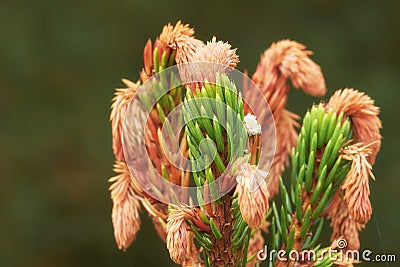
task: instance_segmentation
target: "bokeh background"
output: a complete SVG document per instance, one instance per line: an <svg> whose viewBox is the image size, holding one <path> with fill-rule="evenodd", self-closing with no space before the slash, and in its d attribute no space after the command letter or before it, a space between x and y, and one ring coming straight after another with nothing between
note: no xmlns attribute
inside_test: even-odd
<svg viewBox="0 0 400 267"><path fill-rule="evenodd" d="M273 42L283 38L291 38L304 43L315 52L314 58L323 68L330 96L335 89L353 87L363 90L373 97L382 110L381 117L384 123L382 150L378 157L374 171L377 178L371 185L374 216L361 235L362 247L371 249L376 253L396 253L399 262L400 148L399 108L400 104L400 21L398 1L332 1L316 0L296 1L282 0L253 2L249 1L191 1L77 0L2 1L0 6L0 171L0 266L172 266L166 248L156 235L145 213L142 214L142 228L136 241L126 253L118 251L114 242L110 214L112 205L109 197L107 180L112 174L111 128L108 120L113 89L122 85L120 78L124 77L135 81L142 66L142 49L148 38L155 38L161 31L163 25L180 19L195 26L197 38L208 40L214 35L236 47L241 61L238 68L252 73L262 52ZM288 108L302 115L312 103L320 101L292 89ZM394 263L390 265L364 262L363 266L399 266Z"/></svg>

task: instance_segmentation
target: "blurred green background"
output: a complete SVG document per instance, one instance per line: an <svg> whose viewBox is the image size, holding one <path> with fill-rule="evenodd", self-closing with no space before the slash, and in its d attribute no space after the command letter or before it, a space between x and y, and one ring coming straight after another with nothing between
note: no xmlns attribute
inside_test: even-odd
<svg viewBox="0 0 400 267"><path fill-rule="evenodd" d="M398 226L400 198L400 126L399 121L400 85L400 23L398 1L297 1L223 2L215 1L148 1L118 0L114 1L92 0L84 1L70 0L4 1L0 3L0 115L2 126L0 132L0 266L172 266L166 248L156 235L145 213L142 213L142 228L135 242L126 253L118 251L114 242L110 214L112 205L109 196L107 180L112 174L111 128L108 120L113 89L122 85L119 78L124 77L135 81L142 66L142 49L148 38L155 38L161 31L163 25L181 19L195 27L198 39L209 40L214 35L238 48L240 59L239 69L253 72L261 53L274 41L284 38L291 38L304 43L316 53L313 57L323 68L330 96L335 89L351 87L363 90L373 97L382 110L384 144L375 166L376 182L371 182L372 200L375 215L361 235L362 247L371 249L376 253L396 253L400 258L399 247L400 231ZM292 89L288 108L302 115L313 102L320 101ZM388 266L374 263L367 266Z"/></svg>

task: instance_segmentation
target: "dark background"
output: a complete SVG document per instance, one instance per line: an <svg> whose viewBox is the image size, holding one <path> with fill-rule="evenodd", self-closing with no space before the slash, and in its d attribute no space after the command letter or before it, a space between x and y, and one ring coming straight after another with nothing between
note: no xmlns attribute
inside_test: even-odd
<svg viewBox="0 0 400 267"><path fill-rule="evenodd" d="M214 35L238 48L240 59L239 70L247 69L252 73L262 52L274 41L289 37L304 43L315 52L314 59L322 66L329 90L327 98L336 88L353 87L367 92L382 109L383 131L383 145L374 169L377 178L371 185L374 216L361 235L362 248L372 249L376 253L399 253L400 155L399 121L400 85L400 21L398 1L317 1L264 1L257 3L246 1L221 3L217 1L167 1L157 0L140 2L131 0L99 1L68 0L8 1L1 0L0 5L0 170L0 266L172 266L166 248L156 235L145 213L141 213L143 224L136 241L126 253L118 251L115 244L110 216L112 204L109 196L107 180L112 174L111 128L108 120L113 89L122 85L119 79L123 77L136 81L142 65L142 50L148 37L155 38L161 31L163 25L181 19L195 27L198 39L209 40ZM302 115L313 102L320 101L292 89L288 108ZM385 264L364 264L370 266L385 266Z"/></svg>

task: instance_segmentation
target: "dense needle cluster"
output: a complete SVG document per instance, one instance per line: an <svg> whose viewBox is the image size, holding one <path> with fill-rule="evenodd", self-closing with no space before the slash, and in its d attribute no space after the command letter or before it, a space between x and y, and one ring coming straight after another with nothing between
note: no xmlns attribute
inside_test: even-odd
<svg viewBox="0 0 400 267"><path fill-rule="evenodd" d="M116 89L111 111L112 143L115 160L114 170L117 175L109 179L113 204L112 217L115 238L119 249L126 250L134 240L140 227L140 209L146 210L160 237L166 244L173 261L184 266L259 266L257 254L267 242L271 249L297 250L312 249L320 253L323 248L335 246L333 242L344 237L348 243L347 249L360 249L359 231L365 227L371 216L369 177L375 179L372 168L381 143L379 109L370 97L354 89L337 90L328 101L310 108L300 124L300 117L285 108L291 85L313 96L323 97L327 91L321 68L309 57L313 54L304 45L292 40L284 40L274 43L262 54L255 72L250 78L252 83L235 84L227 74L238 65L239 57L229 43L219 41L214 37L206 43L195 38L193 28L180 22L166 25L154 43L149 39L144 48L143 55L144 65L137 83L122 79L127 88ZM141 85L174 64L178 67L182 82L199 75L203 80L181 85L166 94L153 106L142 136L129 136L126 147L122 146L123 124L129 105ZM196 185L199 205L170 205L159 201L144 191L137 181L147 177L135 177L130 173L124 155L124 149L135 149L140 140L145 139L146 149L153 166L162 177L172 183L185 187ZM183 171L170 164L161 144L161 128L170 126L167 115L181 103L186 130L176 139L182 152L189 159L199 162L210 156L200 145L205 138L214 142L216 153L211 165L193 172ZM276 152L268 173L259 169L261 143L260 138L262 125L258 124L268 113L252 114L251 107L259 103L252 86L256 86L268 102L276 128ZM321 261L309 260L284 262L274 258L269 262L270 266L329 266L333 264L352 266L354 259L345 259L333 262L327 257ZM193 73L182 64L196 62L216 63L219 67ZM331 244L319 239L325 218L329 219L332 229ZM230 188L232 180L237 184L223 196L215 198L217 190L213 182L218 178L220 189ZM172 78L168 80L156 80L155 86L161 88L174 84ZM237 142L236 151L231 151L230 135L235 135ZM290 177L280 177L290 161L291 167ZM188 114L197 114L207 117L191 120ZM139 127L133 120L127 130ZM229 167L231 159L235 160L235 171ZM148 100L142 97L141 102L145 106ZM280 194L279 206L275 197Z"/></svg>

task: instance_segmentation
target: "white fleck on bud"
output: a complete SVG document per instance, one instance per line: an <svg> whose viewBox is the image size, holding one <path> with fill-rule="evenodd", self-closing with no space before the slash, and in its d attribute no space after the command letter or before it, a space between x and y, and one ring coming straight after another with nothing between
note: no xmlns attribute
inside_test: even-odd
<svg viewBox="0 0 400 267"><path fill-rule="evenodd" d="M255 116L249 113L244 118L244 120L245 126L249 135L257 135L261 134L261 126L258 122Z"/></svg>

